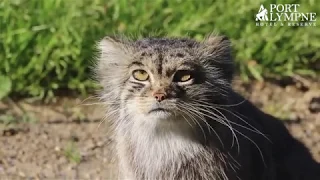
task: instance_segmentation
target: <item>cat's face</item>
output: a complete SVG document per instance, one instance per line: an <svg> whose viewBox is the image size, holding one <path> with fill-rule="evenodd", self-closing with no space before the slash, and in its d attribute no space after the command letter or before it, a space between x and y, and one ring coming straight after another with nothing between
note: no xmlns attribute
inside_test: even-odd
<svg viewBox="0 0 320 180"><path fill-rule="evenodd" d="M124 90L122 94L122 102L126 101L127 108L137 113L146 116L154 118L165 118L179 114L179 110L183 103L189 99L191 99L203 88L204 74L204 70L194 58L193 52L189 49L185 49L181 48L177 49L170 49L167 47L158 47L153 46L144 48L137 52L132 63L129 65L128 72L128 79L124 85Z"/></svg>
<svg viewBox="0 0 320 180"><path fill-rule="evenodd" d="M199 104L205 105L212 97L216 96L217 100L225 93L225 89L229 86L232 70L229 47L228 41L220 37L212 37L201 43L188 39L143 39L135 42L106 38L100 44L102 54L98 65L101 84L104 86L104 99L112 104L114 108L119 110L128 116L142 118L134 118L142 121L146 119L173 119L196 118L200 107Z"/></svg>

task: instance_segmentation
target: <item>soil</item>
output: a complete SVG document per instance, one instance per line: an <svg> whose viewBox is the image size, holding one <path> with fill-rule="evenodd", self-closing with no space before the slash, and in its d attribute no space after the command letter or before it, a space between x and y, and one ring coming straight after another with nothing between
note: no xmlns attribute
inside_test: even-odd
<svg viewBox="0 0 320 180"><path fill-rule="evenodd" d="M101 104L91 102L98 102L93 98L89 98L85 100L64 97L59 99L56 103L46 105L39 103L31 102L27 99L17 101L13 101L9 99L0 103L0 117L2 117L0 125L0 179L114 179L117 173L116 162L111 152L112 148L112 140L108 134L108 126L103 119L103 110ZM279 81L255 82L248 84L236 80L234 84L235 89L253 102L257 106L265 111L282 119L292 134L306 145L310 150L317 161L320 163L320 83L316 81L309 81L302 79L291 79L288 81Z"/></svg>

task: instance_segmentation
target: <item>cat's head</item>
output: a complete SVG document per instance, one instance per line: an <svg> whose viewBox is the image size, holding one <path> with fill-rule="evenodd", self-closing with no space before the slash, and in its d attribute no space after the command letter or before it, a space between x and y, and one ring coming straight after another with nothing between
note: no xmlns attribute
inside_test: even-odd
<svg viewBox="0 0 320 180"><path fill-rule="evenodd" d="M115 111L119 110L128 116L143 117L141 121L144 119L166 119L173 116L190 116L195 117L196 112L204 108L213 100L217 103L227 95L232 77L233 71L233 65L231 57L230 42L225 36L210 36L201 42L190 39L180 38L149 38L133 41L123 38L115 38L107 37L102 40L99 45L101 51L101 55L97 65L99 80L104 89L102 96L105 102L111 105Z"/></svg>

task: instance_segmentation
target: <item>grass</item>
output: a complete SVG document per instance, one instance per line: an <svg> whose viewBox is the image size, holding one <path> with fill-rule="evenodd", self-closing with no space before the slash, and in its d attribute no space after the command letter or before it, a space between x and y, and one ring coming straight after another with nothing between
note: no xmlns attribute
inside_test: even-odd
<svg viewBox="0 0 320 180"><path fill-rule="evenodd" d="M232 40L235 60L241 77L247 80L252 77L262 80L263 76L287 76L297 73L301 74L316 75L315 71L310 68L320 57L320 26L314 27L255 27L254 15L258 12L261 3L266 6L272 2L250 0L231 0L215 2L208 0L196 1L188 0L184 1L180 0L156 0L152 1L144 0L84 0L80 1L66 0L1 0L0 6L0 84L7 84L0 88L0 99L10 94L43 98L49 98L54 97L56 92L63 90L71 90L79 92L84 95L97 87L92 80L92 74L90 67L94 58L96 41L109 34L120 33L138 37L154 34L158 36L166 35L171 36L189 36L200 40L208 33L214 31L228 36ZM320 7L316 5L314 0L301 1L295 0L284 0L276 3L295 3L300 4L300 12L315 12L320 15Z"/></svg>
<svg viewBox="0 0 320 180"><path fill-rule="evenodd" d="M0 109L0 125L4 125L5 127L14 126L21 123L24 124L30 124L34 123L38 121L38 119L33 116L35 115L29 112L22 106L18 103L14 102L11 98L6 98L6 104L9 106L6 108L3 109L5 110Z"/></svg>
<svg viewBox="0 0 320 180"><path fill-rule="evenodd" d="M271 114L276 117L282 120L290 120L290 116L292 113L293 112L291 108L292 105L285 105L282 103L274 103L276 102L268 104L264 107L263 108L264 112Z"/></svg>
<svg viewBox="0 0 320 180"><path fill-rule="evenodd" d="M74 142L69 142L64 151L64 154L67 159L71 162L76 163L74 164L79 164L81 161L81 155L79 151Z"/></svg>
<svg viewBox="0 0 320 180"><path fill-rule="evenodd" d="M27 114L24 114L19 117L9 114L0 114L0 124L4 124L2 125L6 126L14 125L22 123L26 124L33 123L35 123L37 121L32 115L25 113Z"/></svg>

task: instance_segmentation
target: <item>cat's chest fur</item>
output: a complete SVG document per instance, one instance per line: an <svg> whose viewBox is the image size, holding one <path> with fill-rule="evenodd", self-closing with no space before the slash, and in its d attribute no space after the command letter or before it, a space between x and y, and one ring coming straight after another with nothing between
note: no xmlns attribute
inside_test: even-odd
<svg viewBox="0 0 320 180"><path fill-rule="evenodd" d="M122 137L118 142L119 152L124 152L125 154L119 154L127 169L131 170L129 177L135 179L215 179L224 179L225 174L224 169L225 167L223 163L229 157L225 157L217 151L216 153L211 152L201 144L198 136L190 127L185 121L180 121L183 123L176 123L181 119L171 119L165 121L176 121L175 123L169 124L163 124L156 127L154 129L147 125L145 127L141 124L139 125L139 132L135 127L135 125L132 126L130 132Z"/></svg>

